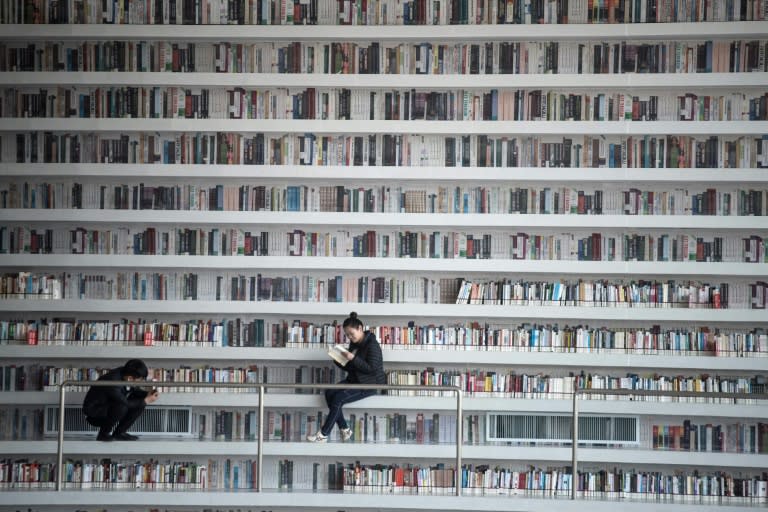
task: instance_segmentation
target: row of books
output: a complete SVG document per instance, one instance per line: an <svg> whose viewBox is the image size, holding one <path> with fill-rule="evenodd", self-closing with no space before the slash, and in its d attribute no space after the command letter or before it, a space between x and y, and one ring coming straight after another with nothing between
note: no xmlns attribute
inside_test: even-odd
<svg viewBox="0 0 768 512"><path fill-rule="evenodd" d="M44 427L44 410L40 407L28 407L4 406L0 408L0 441L39 440L43 439Z"/></svg>
<svg viewBox="0 0 768 512"><path fill-rule="evenodd" d="M200 43L168 41L56 41L6 42L0 44L0 71L167 72L369 74L536 74L723 73L764 72L768 70L768 61L765 57L767 41L757 40L647 41L606 42L588 38L581 41L524 42L501 41L448 43L444 42L344 41L342 36L339 41L325 42L304 41L239 43L235 42Z"/></svg>
<svg viewBox="0 0 768 512"><path fill-rule="evenodd" d="M683 215L768 216L768 189L759 189L722 186L718 189L694 185L662 189L643 189L618 186L594 189L581 186L445 186L438 183L428 186L381 185L352 187L341 185L237 185L195 183L189 184L110 184L82 182L11 182L0 182L0 208L47 209L108 209L127 210L342 212L486 214L631 215Z"/></svg>
<svg viewBox="0 0 768 512"><path fill-rule="evenodd" d="M0 134L0 161L20 163L100 163L258 165L375 166L517 167L706 168L768 168L768 136L643 136L557 137L465 135L459 137L451 136L396 134L345 135L299 134L263 134L247 135L229 132L160 134L143 132L128 134L27 132Z"/></svg>
<svg viewBox="0 0 768 512"><path fill-rule="evenodd" d="M313 366L303 365L292 367L253 364L247 367L199 367L183 366L179 368L162 368L154 367L150 369L148 380L183 383L207 382L211 383L264 384L326 384L338 382L343 378L340 370L332 366ZM10 365L0 367L0 379L3 391L56 391L59 385L66 380L82 381L82 385L73 385L70 389L76 391L87 391L88 387L85 381L94 380L110 369L88 367L88 368L44 366L38 365ZM249 387L225 388L177 386L173 387L157 387L162 392L193 393L258 393L257 387ZM280 388L271 388L266 390L269 394L313 394L300 389Z"/></svg>
<svg viewBox="0 0 768 512"><path fill-rule="evenodd" d="M605 3L588 0L502 0L485 2L474 0L410 0L402 3L391 0L321 0L282 2L271 0L237 0L192 2L188 0L139 0L104 2L89 0L14 0L5 3L0 11L0 23L17 24L107 24L244 25L400 25L510 24L655 23L720 21L759 21L768 18L768 9L763 0L721 3L715 0L670 2L620 0Z"/></svg>
<svg viewBox="0 0 768 512"><path fill-rule="evenodd" d="M97 380L100 376L107 372L110 368L84 367L60 367L32 364L30 365L0 365L3 391L56 391L61 383L67 380L82 381L81 385L71 386L70 391L88 391L87 381ZM276 371L252 365L247 367L223 367L217 368L211 367L151 368L147 381L156 380L179 382L208 382L254 384L261 383L262 377L266 380L266 374L273 375ZM165 392L206 393L257 393L257 388L198 388L176 387L174 388L158 388ZM284 370L286 374L289 369L294 380L298 376L296 367Z"/></svg>
<svg viewBox="0 0 768 512"><path fill-rule="evenodd" d="M151 227L143 229L121 228L104 230L80 228L64 230L26 228L19 226L0 226L0 254L72 254L119 255L266 256L485 259L593 261L728 262L768 263L768 238L752 235L748 237L728 236L700 236L696 234L640 233L518 233L450 231L338 230L332 232L295 230L289 231L251 231L235 228L185 228L165 229Z"/></svg>
<svg viewBox="0 0 768 512"><path fill-rule="evenodd" d="M471 495L489 495L568 496L573 485L587 497L616 498L621 497L679 499L687 497L726 496L762 500L762 496L768 493L766 478L761 475L733 478L724 474L705 475L701 472L665 474L664 472L620 469L580 471L574 478L567 467L558 468L518 470L485 464L475 465L463 465L459 476L462 487ZM449 494L456 477L455 471L440 464L432 467L407 466L401 475L399 466L366 465L357 463L345 465L342 489L346 491L371 492L402 492L418 494ZM405 491L398 491L401 481Z"/></svg>
<svg viewBox="0 0 768 512"><path fill-rule="evenodd" d="M366 326L377 338L385 350L447 350L579 353L611 353L645 355L687 355L733 357L768 357L768 335L763 327L749 330L708 327L592 327L585 325L531 324L493 324L474 322L441 325L409 323L398 325L372 325ZM315 348L319 350L344 342L344 333L339 323L303 320L228 319L218 320L191 319L184 321L165 321L122 318L118 320L97 320L53 317L34 320L0 319L0 345L26 344L45 346L111 346L117 349L122 346L150 345L180 347L250 347Z"/></svg>
<svg viewBox="0 0 768 512"><path fill-rule="evenodd" d="M135 272L112 272L100 274L82 273L44 274L22 272L3 274L0 278L0 298L22 300L46 299L53 300L67 299L82 300L213 300L311 302L421 303L432 304L452 302L446 294L441 292L441 278L413 277L409 278L361 276L315 276L305 275L267 277L260 274L247 276L240 273L228 273L224 275L189 273ZM446 279L451 290L455 289L452 279Z"/></svg>
<svg viewBox="0 0 768 512"><path fill-rule="evenodd" d="M764 376L679 375L642 374L632 373L620 375L581 372L575 375L559 376L542 373L520 373L510 370L464 369L427 367L423 369L390 369L385 372L388 384L403 386L458 386L467 394L478 397L489 397L566 399L576 390L623 390L680 391L722 393L765 393L766 383ZM174 382L182 385L174 387L158 387L162 391L172 393L257 393L257 388L196 388L183 385L188 383L289 384L332 384L340 381L341 371L331 366L295 366L251 365L247 367L219 367L186 365L178 368L150 367L148 379L153 381ZM95 367L63 367L33 364L29 365L0 365L2 391L57 391L62 382L69 380L81 382L70 389L85 392L88 388L87 381L95 380L110 369ZM697 403L756 403L757 399L740 399L713 397L639 397L629 398L635 401ZM404 389L386 392L395 396L452 396L452 391ZM617 395L596 396L590 395L585 399L624 400L628 398ZM282 394L298 394L291 388L273 388L269 393Z"/></svg>
<svg viewBox="0 0 768 512"><path fill-rule="evenodd" d="M652 448L666 450L742 453L768 453L768 423L759 422L755 423L744 423L740 422L724 423L709 422L697 424L686 418L682 424L652 424Z"/></svg>
<svg viewBox="0 0 768 512"><path fill-rule="evenodd" d="M136 0L101 3L90 0L69 0L58 3L39 0L14 0L0 10L0 23L29 24L132 24L211 25L281 25L294 24L299 25L334 24L336 4L333 0L313 0L305 2L278 2L274 0L237 0L193 2L186 0Z"/></svg>
<svg viewBox="0 0 768 512"><path fill-rule="evenodd" d="M664 376L657 373L645 375L631 373L621 376L582 372L576 375L558 376L543 373L533 374L518 373L513 371L438 369L431 367L421 370L400 369L387 371L387 382L394 385L459 386L468 395L479 397L494 397L535 399L539 398L562 399L570 397L576 389L608 389L670 391L764 393L766 380L761 376L748 377L699 375L695 376ZM734 403L734 399L672 397L629 397L614 395L588 395L585 400L621 400L692 403ZM411 390L394 390L387 393L398 396L453 396L451 391ZM758 403L751 399L738 399L738 403Z"/></svg>
<svg viewBox="0 0 768 512"><path fill-rule="evenodd" d="M530 281L512 278L497 280L461 280L457 294L452 300L448 293L456 290L458 278L371 276L340 275L333 277L317 275L269 276L259 273L254 275L232 272L223 275L214 273L115 272L93 273L40 273L24 271L4 273L0 279L0 298L16 300L48 299L53 300L187 300L304 302L401 303L438 304L442 303L529 306L659 308L765 309L768 286L765 281L720 283L684 280L657 281L640 279Z"/></svg>
<svg viewBox="0 0 768 512"><path fill-rule="evenodd" d="M732 285L728 283L711 284L702 282L659 281L639 280L613 282L606 280L589 280L538 282L510 279L497 280L463 279L456 300L456 304L480 304L527 305L536 304L557 306L628 307L697 308L724 309L743 302L748 296L754 299L745 302L760 310L765 307L765 283L739 284ZM737 303L730 304L732 292Z"/></svg>
<svg viewBox="0 0 768 512"><path fill-rule="evenodd" d="M274 119L386 120L505 121L713 121L766 120L768 94L731 93L724 95L698 95L691 93L672 95L639 95L626 92L598 92L582 94L555 90L500 90L495 88L488 90L463 89L444 91L333 88L221 89L166 87L98 87L68 88L59 87L54 90L5 89L1 95L0 116L8 118L76 118Z"/></svg>
<svg viewBox="0 0 768 512"><path fill-rule="evenodd" d="M533 497L568 496L573 485L587 498L636 498L678 500L717 498L719 502L764 503L768 494L768 479L765 474L745 475L719 471L708 474L702 471L671 473L620 468L583 470L574 477L567 467L541 469L534 467L523 469L464 464L458 476L462 487L471 495L523 495ZM251 459L209 459L196 462L115 460L106 458L99 461L67 460L61 469L66 489L155 489L159 490L212 489L255 489L256 461ZM264 488L335 490L370 493L449 494L455 492L456 472L442 463L431 466L384 463L367 464L338 462L326 463L283 459L267 462L268 468L263 468ZM55 463L5 459L0 462L0 488L48 488L54 485L56 470Z"/></svg>
<svg viewBox="0 0 768 512"><path fill-rule="evenodd" d="M712 1L702 2L685 1L678 4L665 4L651 1L635 2L624 0L602 3L585 0L557 0L548 2L541 0L503 0L484 2L469 0L433 1L417 0L403 4L403 24L429 25L460 24L530 24L623 23L658 23L675 22L756 20L766 16L758 0L751 0L737 7L732 4L722 5ZM363 2L356 0L343 0L344 11L339 7L339 24L366 25L393 24L379 12L380 1L374 0ZM396 13L395 23L401 22Z"/></svg>
<svg viewBox="0 0 768 512"><path fill-rule="evenodd" d="M360 414L350 413L347 419L354 436L345 442L366 443L397 443L438 444L455 442L455 416L436 413L383 413L376 414L365 412ZM193 412L193 434L202 440L232 441L237 440L254 441L257 435L257 419L255 410L210 410ZM307 436L320 430L324 417L324 411L287 411L271 410L265 411L264 440L270 442L303 442ZM484 425L484 416L477 414L467 414L464 419L466 426L475 428L463 431L465 442L476 444L480 442L481 431L478 425ZM340 441L339 432L335 431L329 434L331 441Z"/></svg>
<svg viewBox="0 0 768 512"><path fill-rule="evenodd" d="M240 186L192 184L188 185L106 185L95 183L34 183L16 181L0 185L0 207L38 209L119 209L152 210L337 212L539 214L612 215L682 215L768 216L768 190L736 188L683 188L648 190L627 188L589 190L582 187L443 186L439 184L423 188L385 185L353 188L342 185L322 185Z"/></svg>

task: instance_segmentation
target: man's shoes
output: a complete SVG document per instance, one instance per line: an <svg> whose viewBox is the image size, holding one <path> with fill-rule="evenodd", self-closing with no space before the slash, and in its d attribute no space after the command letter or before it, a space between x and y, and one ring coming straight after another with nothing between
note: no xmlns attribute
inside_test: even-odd
<svg viewBox="0 0 768 512"><path fill-rule="evenodd" d="M113 436L108 433L100 432L97 435L96 440L99 441L105 442L109 442L113 441Z"/></svg>
<svg viewBox="0 0 768 512"><path fill-rule="evenodd" d="M341 438L344 442L348 441L353 437L353 433L351 429L349 428L345 428L347 429L342 429L340 430Z"/></svg>
<svg viewBox="0 0 768 512"><path fill-rule="evenodd" d="M306 439L310 442L323 443L327 442L327 436L323 435L322 432L318 431L318 432L314 434L308 435Z"/></svg>
<svg viewBox="0 0 768 512"><path fill-rule="evenodd" d="M127 433L119 433L114 435L113 434L112 439L122 441L135 441L139 439L139 436L134 435Z"/></svg>

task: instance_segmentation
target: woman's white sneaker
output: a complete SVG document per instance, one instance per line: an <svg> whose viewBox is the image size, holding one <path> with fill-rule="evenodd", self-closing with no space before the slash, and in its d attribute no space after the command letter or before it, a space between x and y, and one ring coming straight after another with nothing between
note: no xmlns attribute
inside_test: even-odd
<svg viewBox="0 0 768 512"><path fill-rule="evenodd" d="M345 428L347 429L341 429L340 432L342 441L347 441L351 439L353 435L353 431L349 428Z"/></svg>
<svg viewBox="0 0 768 512"><path fill-rule="evenodd" d="M318 431L317 433L308 435L306 439L310 442L324 443L327 442L328 437L322 434L322 433Z"/></svg>

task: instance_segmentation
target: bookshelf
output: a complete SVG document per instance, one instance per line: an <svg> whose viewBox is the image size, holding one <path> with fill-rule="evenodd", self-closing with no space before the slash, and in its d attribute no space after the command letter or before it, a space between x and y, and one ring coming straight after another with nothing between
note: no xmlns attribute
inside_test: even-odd
<svg viewBox="0 0 768 512"><path fill-rule="evenodd" d="M587 167L573 168L418 165L223 165L140 163L16 163L7 159L0 163L0 182L183 183L374 186L394 182L405 187L426 185L551 186L562 183L592 189L603 186L698 190L713 187L767 190L768 174L764 168L679 168ZM455 304L302 303L255 301L68 300L0 300L1 320L62 316L100 320L150 318L173 320L244 317L329 322L355 310L371 325L419 323L563 324L584 322L609 327L703 327L766 332L765 309L632 308ZM362 275L501 278L510 275L546 281L602 277L750 283L766 278L768 262L602 261L296 256L271 255L258 257L106 254L0 254L2 272L183 272ZM616 234L642 232L768 237L765 216L484 214L116 210L4 208L0 224L54 229L135 227L223 227L277 230L383 230L526 231ZM418 44L433 41L450 45L472 42L568 43L767 40L768 34L764 21L578 25L315 26L3 25L2 43L8 46L43 42L168 41L200 44L239 43L319 44L338 41ZM197 88L415 90L446 90L535 89L668 95L744 92L763 96L768 89L768 73L472 74L397 74L1 71L0 86L33 90L55 87L164 87ZM109 136L141 133L186 134L211 133L350 136L412 134L439 138L452 136L537 137L558 142L564 137L607 137L616 143L626 137L671 136L765 139L768 121L435 121L415 120L2 118L0 133L75 132ZM565 375L586 368L597 373L621 376L629 372L695 375L714 372L731 377L766 377L765 352L752 357L611 352L551 352L446 348L430 349L385 346L385 362L394 369L432 368L517 370ZM324 365L324 351L313 347L81 346L28 346L13 343L2 345L2 364L82 365L111 366L136 356L157 367L213 365ZM323 510L324 505L308 505L317 496L300 491L245 494L219 491L191 492L90 489L54 494L45 490L9 492L7 506L24 505L51 511L53 506L168 507L178 506L261 507L297 510ZM768 463L767 454L592 448L581 449L581 467L596 469L618 466L671 472L699 468L712 473L719 468L759 476ZM386 463L411 461L426 464L450 459L451 446L374 443L314 445L292 442L269 442L264 451L271 467L287 457L298 461ZM552 502L520 494L512 501L490 496L397 495L353 491L333 494L334 508L464 510L548 510ZM764 404L669 403L591 400L580 403L581 413L631 416L725 422L737 419L763 423L768 419ZM185 441L106 446L74 438L65 442L65 455L90 459L103 455L136 459L155 454L172 459L192 454L199 458L247 458L255 447L246 442ZM464 458L475 464L530 464L537 467L567 467L570 455L568 447L466 445ZM465 398L466 413L569 413L569 399L480 397ZM698 498L621 500L623 510L739 510L764 503L765 496L755 500L708 501ZM451 411L450 398L378 396L348 408L352 413L404 411ZM163 405L215 408L257 407L256 395L171 393L163 396ZM50 441L0 441L2 457L51 457L56 450ZM0 392L2 407L41 406L56 403L52 391ZM267 395L267 409L323 410L318 396ZM595 509L614 509L617 503L584 496ZM580 510L585 504L561 499L558 508Z"/></svg>
<svg viewBox="0 0 768 512"><path fill-rule="evenodd" d="M442 135L456 133L498 135L535 133L543 135L560 135L574 132L587 135L662 135L679 133L693 135L740 135L768 130L768 122L756 121L746 123L723 121L710 121L703 123L638 121L630 123L599 121L590 122L570 121L514 121L510 122L470 121L435 122L431 121L399 121L383 120L373 123L362 121L280 120L265 120L259 123L249 120L197 119L113 119L105 120L83 119L20 119L9 122L5 120L0 124L1 131L64 131L68 130L104 132L125 131L193 132L214 131L281 133L289 132L300 133L310 132L334 134L347 133L372 133L376 134L411 133Z"/></svg>

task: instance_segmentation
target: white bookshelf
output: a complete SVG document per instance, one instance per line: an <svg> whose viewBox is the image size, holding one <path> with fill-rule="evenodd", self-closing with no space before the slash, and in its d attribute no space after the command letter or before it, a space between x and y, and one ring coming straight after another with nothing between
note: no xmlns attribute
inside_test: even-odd
<svg viewBox="0 0 768 512"><path fill-rule="evenodd" d="M475 134L498 135L518 135L525 134L558 135L572 134L587 135L665 135L670 134L693 135L741 135L768 132L768 121L707 121L699 122L677 121L433 121L377 120L373 121L341 120L247 119L173 119L81 118L1 118L0 131L22 132L26 131L129 132L192 132L291 133L344 134L350 133L381 134L414 133L424 135Z"/></svg>
<svg viewBox="0 0 768 512"><path fill-rule="evenodd" d="M349 313L349 309L352 305L361 317L376 318L398 317L403 318L417 317L528 320L559 320L572 319L591 320L679 322L716 322L762 324L765 318L765 312L761 310L741 309L714 309L654 308L637 307L627 308L564 306L532 306L472 305L404 303L396 304L358 303L313 303L246 301L216 301L98 300L94 299L74 300L12 300L0 300L0 308L7 312L44 312L57 313L68 312L111 313L122 316L129 314L174 314L225 315L245 314L252 315L286 315L339 317Z"/></svg>
<svg viewBox="0 0 768 512"><path fill-rule="evenodd" d="M179 40L191 42L204 41L278 41L282 42L323 40L328 41L348 40L363 41L440 41L453 42L502 40L509 41L562 41L683 40L736 39L752 39L765 37L765 22L748 22L622 24L546 25L480 25L416 26L244 26L118 25L4 25L2 38L10 40Z"/></svg>
<svg viewBox="0 0 768 512"><path fill-rule="evenodd" d="M111 510L118 507L156 506L231 507L278 507L294 511L354 509L434 510L455 511L489 511L500 512L519 511L542 512L551 511L554 503L563 512L578 512L584 510L583 500L570 501L565 495L550 499L532 498L525 493L513 496L464 496L460 497L425 494L333 493L330 500L318 500L318 493L310 491L276 492L230 492L214 491L192 492L188 490L174 491L108 491L94 490L86 492L70 490L60 492L15 490L4 494L4 503L10 506L46 506L54 502L60 506L99 506L109 502ZM751 503L747 500L734 504L725 504L716 500L691 499L687 502L626 497L620 500L621 509L630 512L697 512L702 511L741 512ZM590 500L589 508L595 512L614 512L617 506L617 500ZM332 498L333 506L328 509L328 503Z"/></svg>
<svg viewBox="0 0 768 512"><path fill-rule="evenodd" d="M0 163L0 175L3 179L142 181L184 181L310 183L400 182L405 183L575 183L593 187L603 183L713 186L733 184L766 188L768 169L695 169L403 167L89 164L16 164ZM768 39L768 27L765 22L600 25L380 26L285 26L3 25L3 41L91 41L121 40L215 42L437 41L446 43L498 41L684 41ZM0 300L0 310L7 317L70 314L81 317L259 315L283 318L344 318L353 308L365 321L396 320L527 322L606 322L623 325L664 323L768 328L765 311L742 309L607 308L591 307L188 301ZM707 91L768 90L768 73L521 75L369 75L297 74L0 72L0 85L7 87L94 86L391 88L415 89L496 88L658 92L662 94ZM768 263L620 262L291 257L28 255L2 255L0 268L68 270L235 269L282 272L324 271L330 275L363 273L543 275L554 276L604 275L637 278L648 276L766 279ZM667 229L768 234L766 217L570 215L421 214L84 210L16 210L0 211L1 222L50 226L201 225L311 226L517 230L525 228L604 230ZM0 119L0 132L189 132L472 135L756 135L768 133L768 121L649 122L521 121L357 121L209 119ZM589 368L604 372L719 372L748 376L768 373L768 359L636 354L384 349L385 361L397 368L432 366L548 368L565 372ZM0 346L2 361L35 361L61 366L84 360L113 365L137 356L155 364L249 361L287 366L328 360L321 349L99 346ZM63 491L13 489L3 493L3 507L103 506L270 507L318 511L326 505L313 493L291 492ZM551 510L555 502L528 497L446 496L345 493L332 496L333 509L442 510ZM757 474L768 465L767 455L581 448L580 462L608 467L644 465L671 471L678 467L725 468ZM338 458L432 461L453 458L452 446L435 445L266 443L264 455L332 461ZM672 417L768 419L765 404L720 404L664 401L580 400L580 412ZM67 439L64 452L86 456L251 456L256 443L183 441L109 444ZM568 447L465 446L464 457L472 460L570 464ZM571 400L528 399L470 396L463 401L467 412L507 411L570 414ZM349 406L350 411L453 411L456 403L451 397L377 396ZM259 395L251 393L167 393L161 404L208 407L256 407ZM759 502L674 501L624 499L620 510L661 511L740 510ZM320 395L266 394L265 403L270 408L325 409ZM55 392L0 392L0 406L56 404ZM54 455L54 441L0 443L0 455ZM557 510L615 511L618 504L611 500L572 501L557 499ZM70 404L82 399L82 393L69 393Z"/></svg>
<svg viewBox="0 0 768 512"><path fill-rule="evenodd" d="M36 163L25 164L0 163L0 175L9 177L92 178L120 178L127 179L158 178L179 180L200 179L223 181L241 180L300 181L307 183L360 181L431 182L437 181L458 182L531 182L546 183L577 182L587 184L610 183L658 183L761 184L768 183L768 174L764 170L747 168L729 169L607 168L554 168L532 167L507 168L471 167L367 166L322 166L309 168L303 165L257 165L144 164Z"/></svg>
<svg viewBox="0 0 768 512"><path fill-rule="evenodd" d="M120 457L148 455L185 456L234 456L251 457L257 455L257 444L252 441L204 441L175 439L161 436L155 439L145 436L140 443L100 443L89 440L65 439L63 449L67 457L77 456ZM265 441L263 453L264 457L360 457L361 448L365 450L365 457L371 459L449 460L455 457L455 446L446 444L442 445L396 443L379 443L362 445L358 443L334 443L306 445L306 443ZM735 467L764 468L768 461L767 455L690 452L658 452L647 450L613 448L614 449L580 447L580 460L586 463L652 464L663 458L666 463L682 466L711 467ZM463 445L461 457L473 461L492 461L515 460L545 462L565 462L570 460L571 448L491 445L487 446ZM32 451L26 442L0 441L0 452L11 455L36 455L40 456L56 454L56 440L44 440L34 444Z"/></svg>
<svg viewBox="0 0 768 512"><path fill-rule="evenodd" d="M480 348L463 348L424 346L413 348L403 345L396 346L384 345L383 349L386 363L461 366L468 364L483 367L509 366L532 367L543 367L552 366L571 369L624 367L642 369L663 369L758 372L763 371L768 363L768 358L758 357L724 357L651 354L627 354L604 351L569 353L550 351L485 350ZM267 364L285 362L288 353L292 362L303 362L326 363L328 358L324 347L307 344L308 348L246 347L220 347L169 346L162 344L151 346L129 346L118 344L78 344L52 346L2 345L3 358L29 360L38 359L63 362L76 359L95 360L107 360L141 358L162 364L178 360L180 351L188 361L236 361L249 359L263 361Z"/></svg>
<svg viewBox="0 0 768 512"><path fill-rule="evenodd" d="M0 267L58 268L65 269L160 269L164 268L215 269L271 270L282 271L290 270L303 271L326 270L336 267L346 271L413 272L496 273L567 275L714 276L749 277L768 273L768 264L762 263L714 262L645 262L609 261L534 260L423 258L322 257L242 256L109 255L74 255L68 254L36 255L5 255L0 262ZM569 267L563 270L564 262Z"/></svg>
<svg viewBox="0 0 768 512"><path fill-rule="evenodd" d="M486 350L478 348L459 348L420 346L414 349L404 345L395 346L383 345L386 363L397 364L416 363L426 365L471 365L485 367L507 366L536 367L555 366L559 368L579 369L588 367L597 369L622 367L642 369L664 369L759 372L765 369L768 358L758 357L724 357L651 354L626 354L603 351L568 353L549 351ZM181 351L187 361L235 361L252 359L269 363L284 362L288 353L292 362L304 362L327 363L325 347L291 348L263 347L220 347L167 346L162 344L151 346L128 346L117 343L101 345L79 344L64 346L48 346L8 345L2 346L3 357L9 359L41 359L63 362L76 359L105 360L140 358L163 364L177 360Z"/></svg>
<svg viewBox="0 0 768 512"><path fill-rule="evenodd" d="M669 416L690 416L696 418L746 418L767 419L768 413L764 404L725 404L661 401L607 400L580 400L579 413ZM572 399L550 399L483 397L464 397L463 411L475 413L500 412L548 413L570 415L572 408ZM352 412L377 411L456 411L456 397L393 396L375 396L346 406ZM163 394L159 405L168 406L235 407L258 407L258 393L187 393L179 392ZM319 410L326 407L322 395L299 395L266 392L264 407L278 409L304 409ZM58 392L48 391L0 392L0 404L12 404L49 405L58 403ZM81 403L84 393L72 391L67 394L67 404Z"/></svg>
<svg viewBox="0 0 768 512"><path fill-rule="evenodd" d="M70 209L66 210L40 209L12 209L3 211L3 217L6 222L25 222L109 224L120 225L131 224L160 224L189 225L212 224L222 225L251 224L281 226L345 226L349 227L374 226L456 228L504 228L512 230L529 227L556 228L583 228L587 229L606 228L620 229L661 228L737 230L764 230L766 222L765 218L749 216L677 215L588 215L522 214L463 214L336 212L270 212L222 211Z"/></svg>
<svg viewBox="0 0 768 512"><path fill-rule="evenodd" d="M382 75L371 74L245 73L212 73L206 72L184 73L158 72L63 72L0 72L0 85L17 85L22 82L25 87L54 86L132 86L223 87L254 88L265 87L316 88L331 87L382 89ZM544 88L575 90L632 89L666 92L670 89L691 88L691 77L686 74L673 73L653 74L562 74L541 75L531 74L514 75L515 89ZM768 72L754 72L741 76L737 73L709 73L696 75L695 90L735 90L764 88L768 83ZM440 90L455 88L510 88L510 74L482 75L482 82L478 84L478 75L440 74ZM388 74L385 79L388 87L423 89L435 89L435 75Z"/></svg>

